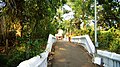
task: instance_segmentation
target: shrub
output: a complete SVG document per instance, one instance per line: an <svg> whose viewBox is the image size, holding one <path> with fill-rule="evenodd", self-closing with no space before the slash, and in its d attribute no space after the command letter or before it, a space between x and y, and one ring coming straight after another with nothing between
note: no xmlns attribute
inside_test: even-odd
<svg viewBox="0 0 120 67"><path fill-rule="evenodd" d="M120 53L120 30L119 30L112 28L107 31L100 31L100 34L98 35L99 49L101 49L108 50L113 52Z"/></svg>
<svg viewBox="0 0 120 67"><path fill-rule="evenodd" d="M9 56L9 61L8 59L7 66L10 67L15 67L19 65L19 63L25 60L26 60L26 53L25 52L15 51L14 50L14 54L13 52L11 56Z"/></svg>
<svg viewBox="0 0 120 67"><path fill-rule="evenodd" d="M35 40L30 40L25 43L26 42L20 42L20 45L16 45L15 49L14 50L12 49L9 53L9 59L7 63L7 66L10 67L17 67L15 66L19 65L19 63L27 59L29 59L33 57L34 56L38 55L45 50L44 49L43 47L45 43L46 44L47 43L46 40L41 39L37 39ZM25 39L22 39L24 38L20 39L21 41Z"/></svg>

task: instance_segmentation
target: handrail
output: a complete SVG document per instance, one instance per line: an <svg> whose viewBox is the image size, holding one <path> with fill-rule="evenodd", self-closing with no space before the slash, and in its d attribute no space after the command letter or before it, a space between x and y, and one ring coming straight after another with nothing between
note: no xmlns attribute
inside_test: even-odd
<svg viewBox="0 0 120 67"><path fill-rule="evenodd" d="M47 45L45 51L46 52L41 53L41 54L34 57L28 60L26 60L20 63L17 67L47 67L47 59L49 52L51 52L52 47L53 43L57 42L56 41L56 37L50 34L49 35Z"/></svg>
<svg viewBox="0 0 120 67"><path fill-rule="evenodd" d="M89 36L88 35L85 35L81 36L76 36L71 38L71 42L78 43L83 43L81 44L90 54L94 54L95 52L95 47L92 42Z"/></svg>
<svg viewBox="0 0 120 67"><path fill-rule="evenodd" d="M108 57L106 58L112 59L116 61L119 61L120 63L120 55L115 53L106 51L98 50L97 49L98 55L100 55L104 57Z"/></svg>
<svg viewBox="0 0 120 67"><path fill-rule="evenodd" d="M100 65L103 65L105 67L120 67L120 55L115 53L110 52L101 50L97 50L97 56L93 56L93 63ZM94 54L95 52L95 48L89 36L87 35L83 35L85 36L76 36L71 38L71 42L78 43L82 43L82 46L86 48L85 49L91 54Z"/></svg>
<svg viewBox="0 0 120 67"><path fill-rule="evenodd" d="M115 53L101 50L97 50L97 51L98 56L102 59L101 62L102 62L104 67L120 67L120 55Z"/></svg>

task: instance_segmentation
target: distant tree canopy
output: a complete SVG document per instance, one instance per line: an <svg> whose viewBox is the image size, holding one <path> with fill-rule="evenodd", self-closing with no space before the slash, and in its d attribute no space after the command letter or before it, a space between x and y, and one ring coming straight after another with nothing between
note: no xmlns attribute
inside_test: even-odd
<svg viewBox="0 0 120 67"><path fill-rule="evenodd" d="M98 17L98 23L99 25L107 28L108 29L113 27L118 28L120 28L120 2L119 2L116 0L117 1L113 0L98 0L98 15L97 13Z"/></svg>
<svg viewBox="0 0 120 67"><path fill-rule="evenodd" d="M97 20L98 26L100 26L106 29L111 29L109 28L115 27L116 29L120 28L120 2L117 0L97 0ZM71 6L71 7L75 13L74 17L75 15L75 18L74 19L77 26L79 28L81 23L84 22L84 27L86 27L86 25L89 21L90 20L94 20L94 0L73 0L75 1L71 0L68 0L67 3L67 4Z"/></svg>

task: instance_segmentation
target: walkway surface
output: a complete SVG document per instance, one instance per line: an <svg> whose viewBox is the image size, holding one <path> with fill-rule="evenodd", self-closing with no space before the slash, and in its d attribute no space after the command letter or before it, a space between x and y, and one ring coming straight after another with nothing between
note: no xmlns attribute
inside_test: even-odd
<svg viewBox="0 0 120 67"><path fill-rule="evenodd" d="M95 67L95 66L91 61L91 57L90 57L85 49L79 45L74 44L67 42L63 41L59 41L54 45L56 45L55 48L55 52L54 59L52 63L52 67Z"/></svg>

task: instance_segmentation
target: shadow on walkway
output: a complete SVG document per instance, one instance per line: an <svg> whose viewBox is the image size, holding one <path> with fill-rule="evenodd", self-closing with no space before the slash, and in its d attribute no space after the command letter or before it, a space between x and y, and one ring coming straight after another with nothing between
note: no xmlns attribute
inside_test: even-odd
<svg viewBox="0 0 120 67"><path fill-rule="evenodd" d="M63 41L57 41L57 43L55 43L55 53L54 58L52 64L52 66L50 67L96 67L92 62L92 60L90 56L88 54L86 50L82 47L78 45Z"/></svg>

